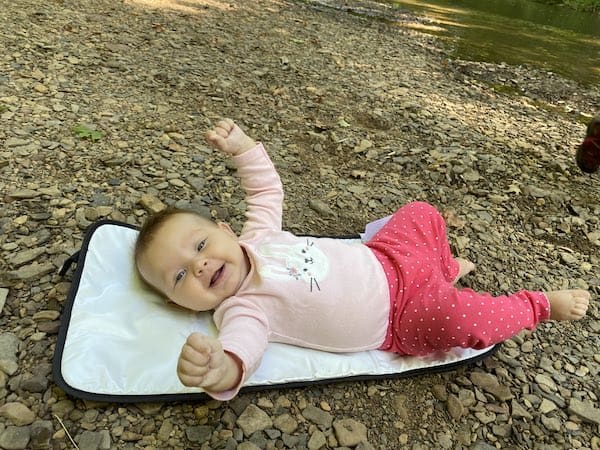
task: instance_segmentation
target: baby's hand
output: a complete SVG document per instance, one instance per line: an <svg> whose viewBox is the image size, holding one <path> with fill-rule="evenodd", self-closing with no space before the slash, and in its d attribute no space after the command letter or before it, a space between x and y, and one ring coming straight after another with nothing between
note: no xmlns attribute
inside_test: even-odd
<svg viewBox="0 0 600 450"><path fill-rule="evenodd" d="M256 142L245 134L231 119L223 119L214 128L213 130L208 131L205 135L207 142L223 152L234 156L239 155L252 148L256 145Z"/></svg>
<svg viewBox="0 0 600 450"><path fill-rule="evenodd" d="M184 385L192 387L200 387L208 389L219 384L224 377L227 366L226 355L218 339L202 335L201 333L196 332L189 335L185 343L182 348L179 358L177 368L177 373L180 380Z"/></svg>

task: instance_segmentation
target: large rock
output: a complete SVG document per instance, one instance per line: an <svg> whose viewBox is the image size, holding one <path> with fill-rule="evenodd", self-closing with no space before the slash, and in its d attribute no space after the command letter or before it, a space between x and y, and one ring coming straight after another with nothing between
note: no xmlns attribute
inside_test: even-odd
<svg viewBox="0 0 600 450"><path fill-rule="evenodd" d="M11 421L14 425L18 426L27 425L33 423L36 417L34 413L26 406L18 402L9 402L0 407L0 416L4 417Z"/></svg>
<svg viewBox="0 0 600 450"><path fill-rule="evenodd" d="M243 412L236 421L237 425L241 428L245 436L249 437L250 436L257 431L261 431L265 429L273 426L272 420L266 412L251 403Z"/></svg>
<svg viewBox="0 0 600 450"><path fill-rule="evenodd" d="M570 413L575 414L580 417L584 420L595 424L600 426L600 409L596 408L590 403L581 401L575 398L571 398L568 409Z"/></svg>
<svg viewBox="0 0 600 450"><path fill-rule="evenodd" d="M367 429L365 425L353 419L350 418L346 419L338 420L333 423L334 431L339 444L346 447L353 447L362 442L367 442Z"/></svg>

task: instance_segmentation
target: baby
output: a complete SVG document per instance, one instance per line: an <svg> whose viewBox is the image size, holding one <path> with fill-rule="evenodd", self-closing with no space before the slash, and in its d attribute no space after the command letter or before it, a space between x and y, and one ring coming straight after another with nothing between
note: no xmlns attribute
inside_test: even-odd
<svg viewBox="0 0 600 450"><path fill-rule="evenodd" d="M280 342L332 352L355 352L378 349L405 355L423 355L439 350L446 351L454 347L484 348L509 338L524 329L534 329L540 321L581 319L587 311L590 295L585 289L543 292L521 291L511 295L495 297L455 287L455 282L475 268L471 261L452 257L447 239L444 221L434 207L422 202L410 203L401 208L365 244L336 239L295 236L281 229L283 193L280 179L263 146L246 135L233 121L226 119L206 134L207 141L222 152L231 155L246 194L247 219L239 238L226 223L215 223L191 211L168 209L149 218L140 232L135 249L135 263L141 277L150 287L181 307L196 311L214 310L214 320L219 330L218 339L193 332L188 338L179 357L177 372L183 385L201 387L214 398L224 400L233 398L249 375L256 369L269 342Z"/></svg>

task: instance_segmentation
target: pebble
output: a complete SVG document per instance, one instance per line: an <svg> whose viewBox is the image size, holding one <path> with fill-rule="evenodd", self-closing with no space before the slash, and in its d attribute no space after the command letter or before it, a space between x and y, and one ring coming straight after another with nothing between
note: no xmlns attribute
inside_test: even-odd
<svg viewBox="0 0 600 450"><path fill-rule="evenodd" d="M31 141L26 139L14 138L13 139L12 137L5 140L4 145L9 148L22 146L30 144Z"/></svg>
<svg viewBox="0 0 600 450"><path fill-rule="evenodd" d="M14 267L18 267L24 264L32 261L47 252L46 251L45 248L31 248L33 249L28 249L21 251L17 253L7 261L9 265Z"/></svg>
<svg viewBox="0 0 600 450"><path fill-rule="evenodd" d="M29 425L34 422L35 418L35 414L26 406L18 402L9 402L0 407L0 416L6 418L13 424L17 426Z"/></svg>
<svg viewBox="0 0 600 450"><path fill-rule="evenodd" d="M7 300L9 292L9 289L4 288L0 288L0 314L2 313L2 309L3 310Z"/></svg>
<svg viewBox="0 0 600 450"><path fill-rule="evenodd" d="M42 420L38 420L29 427L30 433L30 439L29 446L33 449L44 449L50 447L50 441L52 437L53 430L53 426L51 421ZM101 449L104 450L109 450L107 449Z"/></svg>
<svg viewBox="0 0 600 450"><path fill-rule="evenodd" d="M324 429L330 428L333 420L333 416L329 413L321 409L311 405L302 410L302 416L307 419Z"/></svg>
<svg viewBox="0 0 600 450"><path fill-rule="evenodd" d="M499 401L505 401L511 399L513 396L509 388L500 384L495 376L487 373L473 372L470 378L474 385L479 387L495 396Z"/></svg>
<svg viewBox="0 0 600 450"><path fill-rule="evenodd" d="M0 447L7 450L18 450L27 449L31 436L30 428L26 426L7 426L4 430L0 432Z"/></svg>
<svg viewBox="0 0 600 450"><path fill-rule="evenodd" d="M555 403L551 401L544 398L541 403L539 407L539 412L544 415L548 413L557 409L557 407Z"/></svg>
<svg viewBox="0 0 600 450"><path fill-rule="evenodd" d="M56 271L56 268L54 264L50 262L41 263L33 262L32 264L20 267L18 270L12 271L7 272L9 279L16 280L25 281L29 281L40 278L52 272Z"/></svg>
<svg viewBox="0 0 600 450"><path fill-rule="evenodd" d="M18 189L20 190L15 190L8 193L8 197L13 199L20 200L32 199L37 197L41 194L39 192L31 189Z"/></svg>
<svg viewBox="0 0 600 450"><path fill-rule="evenodd" d="M540 386L541 387L546 387L549 391L553 392L557 390L557 387L555 383L551 378L547 376L542 374L539 374L535 376L535 380Z"/></svg>
<svg viewBox="0 0 600 450"><path fill-rule="evenodd" d="M272 427L273 423L271 417L264 411L258 407L252 404L247 406L235 423L243 430L245 436L250 436L254 433Z"/></svg>
<svg viewBox="0 0 600 450"><path fill-rule="evenodd" d="M333 428L338 442L341 446L352 447L357 446L359 443L367 441L367 430L365 425L351 418L344 419L333 421Z"/></svg>
<svg viewBox="0 0 600 450"><path fill-rule="evenodd" d="M541 420L543 424L547 430L552 432L556 432L560 431L561 427L561 421L559 418L555 417L548 417L543 415L542 417L541 415Z"/></svg>
<svg viewBox="0 0 600 450"><path fill-rule="evenodd" d="M174 429L174 426L172 422L168 418L164 420L163 421L158 431L157 436L159 440L164 442L168 440L170 436Z"/></svg>
<svg viewBox="0 0 600 450"><path fill-rule="evenodd" d="M185 431L187 439L191 442L201 444L208 441L211 437L214 429L210 426L199 425L199 426L188 427ZM241 425L244 430L250 429L248 427L244 427ZM255 432L256 431L261 428L256 428Z"/></svg>
<svg viewBox="0 0 600 450"><path fill-rule="evenodd" d="M19 348L20 342L19 338L14 333L6 332L2 332L0 335L0 364L3 371L9 375L12 375L17 369L17 353Z"/></svg>
<svg viewBox="0 0 600 450"><path fill-rule="evenodd" d="M512 400L511 405L512 416L518 418L524 418L529 420L533 418L533 416L515 400Z"/></svg>
<svg viewBox="0 0 600 450"><path fill-rule="evenodd" d="M286 413L278 416L274 418L273 423L274 427L284 433L288 434L292 434L298 427L298 423L290 414Z"/></svg>
<svg viewBox="0 0 600 450"><path fill-rule="evenodd" d="M326 438L323 432L319 430L315 430L312 434L309 440L307 445L308 445L309 450L317 450L325 446L327 442Z"/></svg>
<svg viewBox="0 0 600 450"><path fill-rule="evenodd" d="M78 436L77 443L80 449L81 450L100 450L100 444L102 440L102 436L99 432L85 431L80 435Z"/></svg>
<svg viewBox="0 0 600 450"><path fill-rule="evenodd" d="M149 194L143 194L139 200L140 205L151 213L157 213L161 211L167 207L161 200L154 196Z"/></svg>
<svg viewBox="0 0 600 450"><path fill-rule="evenodd" d="M453 419L457 422L465 413L465 409L459 398L452 394L448 394L447 407L448 411Z"/></svg>
<svg viewBox="0 0 600 450"><path fill-rule="evenodd" d="M597 425L600 425L600 409L595 407L589 402L581 401L575 398L571 398L569 402L568 409L569 413L575 414L584 420L588 421Z"/></svg>
<svg viewBox="0 0 600 450"><path fill-rule="evenodd" d="M309 199L309 207L319 214L323 216L334 216L335 214L332 208L329 206L324 202L320 200L315 199L311 199L310 201Z"/></svg>

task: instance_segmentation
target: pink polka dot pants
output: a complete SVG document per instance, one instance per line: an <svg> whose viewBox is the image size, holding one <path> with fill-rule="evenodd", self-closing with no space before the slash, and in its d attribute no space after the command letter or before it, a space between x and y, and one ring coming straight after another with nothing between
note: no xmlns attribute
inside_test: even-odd
<svg viewBox="0 0 600 450"><path fill-rule="evenodd" d="M458 289L452 284L459 271L459 266L452 256L447 239L444 220L434 206L421 202L412 202L397 211L376 235L366 245L370 247L384 268L389 284L391 303L390 320L386 338L380 349L408 355L423 355L439 350L445 351L455 347L484 348L512 337L523 329L534 329L539 322L549 318L549 307L547 298L540 292L521 291L514 294L494 297L486 293L477 293L469 289Z"/></svg>

